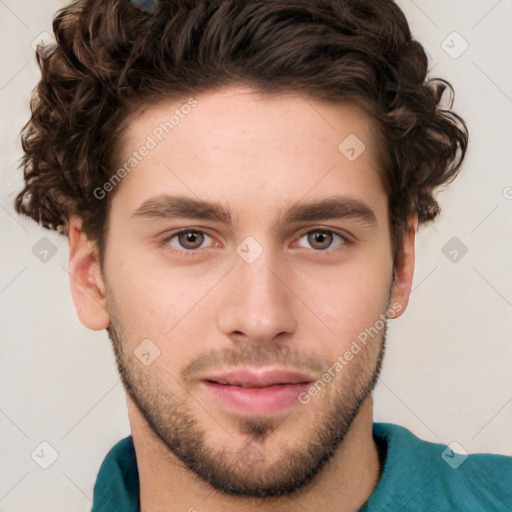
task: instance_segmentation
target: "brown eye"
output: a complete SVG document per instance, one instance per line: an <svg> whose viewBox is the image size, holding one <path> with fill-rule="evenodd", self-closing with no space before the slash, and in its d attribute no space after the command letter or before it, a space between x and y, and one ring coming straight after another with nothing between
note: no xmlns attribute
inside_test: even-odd
<svg viewBox="0 0 512 512"><path fill-rule="evenodd" d="M205 234L199 231L190 230L188 231L184 231L180 233L175 234L173 238L177 238L180 246L185 249L193 250L197 249L201 246L205 239Z"/></svg>
<svg viewBox="0 0 512 512"><path fill-rule="evenodd" d="M329 231L316 230L311 232L307 233L308 242L314 249L323 250L327 249L331 244L333 240L333 233Z"/></svg>

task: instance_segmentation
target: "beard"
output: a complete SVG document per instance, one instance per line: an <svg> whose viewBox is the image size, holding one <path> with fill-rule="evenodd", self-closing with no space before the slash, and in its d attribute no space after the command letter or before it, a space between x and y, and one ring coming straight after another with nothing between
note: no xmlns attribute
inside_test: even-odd
<svg viewBox="0 0 512 512"><path fill-rule="evenodd" d="M216 490L231 496L273 499L298 493L311 484L342 444L363 403L376 385L384 357L387 322L387 316L380 334L369 341L327 386L333 389L320 391L311 401L324 400L311 422L301 419L302 408L310 405L298 405L283 419L261 415L238 415L235 420L237 432L243 435L244 442L238 446L230 431L208 412L208 404L202 404L188 391L186 384L198 381L192 377L198 370L215 368L221 364L236 365L279 364L290 367L311 370L327 369L330 365L323 358L307 358L294 353L279 351L262 351L260 347L255 350L246 345L205 352L190 362L181 372L179 379L162 366L158 371L152 366L145 367L133 356L127 357L122 345L129 346L121 325L113 313L116 309L114 302L109 302L111 321L108 331L114 350L118 371L124 387L159 440L193 473ZM219 442L207 442L208 430L203 427L192 407L196 402L225 433L227 447L219 448ZM279 427L286 421L291 421L299 431L303 430L303 441L294 444L279 433ZM275 447L271 451L276 461L269 463L265 441L273 442Z"/></svg>

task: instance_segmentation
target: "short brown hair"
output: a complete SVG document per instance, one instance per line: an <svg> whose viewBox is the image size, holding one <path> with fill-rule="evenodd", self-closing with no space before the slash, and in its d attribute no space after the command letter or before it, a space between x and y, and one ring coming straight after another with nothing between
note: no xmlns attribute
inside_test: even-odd
<svg viewBox="0 0 512 512"><path fill-rule="evenodd" d="M70 215L81 216L85 233L103 250L112 193L103 201L92 193L113 175L124 123L139 107L166 98L179 98L210 92L225 86L243 84L267 94L294 91L325 102L355 101L369 111L377 125L383 181L388 197L394 250L400 241L408 215L416 212L421 223L434 219L440 210L433 194L436 188L451 181L459 171L467 146L467 129L463 120L452 111L453 90L447 81L427 78L427 57L421 45L413 40L405 16L392 0L162 0L158 2L118 0L77 0L56 14L53 25L57 45L48 57L37 56L42 75L31 102L31 118L22 133L25 186L15 200L16 211L32 217L44 227L66 233ZM450 102L442 108L442 95L449 88Z"/></svg>

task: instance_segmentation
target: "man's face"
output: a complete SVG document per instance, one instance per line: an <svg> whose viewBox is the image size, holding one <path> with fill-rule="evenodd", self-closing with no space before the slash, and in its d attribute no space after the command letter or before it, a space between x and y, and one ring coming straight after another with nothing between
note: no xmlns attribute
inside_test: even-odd
<svg viewBox="0 0 512 512"><path fill-rule="evenodd" d="M393 266L386 194L379 179L370 118L355 105L329 105L292 95L266 99L247 89L234 88L196 98L197 102L159 142L154 130L186 102L166 102L149 107L127 127L122 164L152 138L157 144L120 183L113 198L105 256L104 273L113 344L124 385L146 421L162 441L187 466L222 492L263 497L283 495L308 483L332 455L376 382L384 343L383 317L388 309ZM249 390L224 379L243 369L250 381L256 375L277 376L272 370L300 371L303 384L261 385ZM164 195L220 205L231 218L213 217L209 208L187 206L165 203ZM372 334L349 361L344 355L360 334L373 327ZM313 397L307 390L330 369L331 378ZM317 206L323 200L333 200L327 209ZM332 369L335 361L343 361L341 370ZM159 201L139 209L147 201L157 197ZM354 160L361 148L354 134L366 147Z"/></svg>

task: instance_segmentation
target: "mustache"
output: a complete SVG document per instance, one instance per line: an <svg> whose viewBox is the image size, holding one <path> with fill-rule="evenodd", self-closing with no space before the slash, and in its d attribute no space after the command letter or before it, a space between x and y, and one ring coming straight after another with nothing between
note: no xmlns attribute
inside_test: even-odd
<svg viewBox="0 0 512 512"><path fill-rule="evenodd" d="M241 347L229 347L203 352L186 364L180 373L183 382L191 383L197 380L197 376L221 366L235 367L248 365L257 366L279 365L308 373L321 373L332 364L326 357L304 355L300 354L288 346L272 347L265 345L245 345Z"/></svg>

